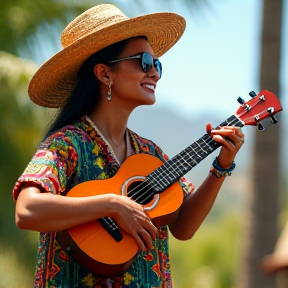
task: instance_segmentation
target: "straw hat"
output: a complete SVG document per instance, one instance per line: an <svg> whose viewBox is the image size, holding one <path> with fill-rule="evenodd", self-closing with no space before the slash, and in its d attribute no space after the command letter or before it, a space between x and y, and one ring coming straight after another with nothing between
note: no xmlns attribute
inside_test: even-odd
<svg viewBox="0 0 288 288"><path fill-rule="evenodd" d="M128 38L140 36L146 36L154 51L155 57L159 57L171 48L181 37L185 29L186 23L184 18L174 13L163 12L150 14L132 18L128 18L123 12L113 5L107 4L102 4L91 8L83 13L72 21L63 31L61 38L63 49L42 65L32 78L29 85L28 92L31 100L35 103L41 106L53 108L63 107L75 83L78 70L84 61L94 53L112 44Z"/></svg>

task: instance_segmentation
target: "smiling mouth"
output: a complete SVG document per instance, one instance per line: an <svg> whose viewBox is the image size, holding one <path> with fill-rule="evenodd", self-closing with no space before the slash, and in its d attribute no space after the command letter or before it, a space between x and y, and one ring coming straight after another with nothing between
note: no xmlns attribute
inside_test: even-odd
<svg viewBox="0 0 288 288"><path fill-rule="evenodd" d="M155 87L156 88L154 85L150 84L143 84L142 86L147 88L153 91L155 91Z"/></svg>

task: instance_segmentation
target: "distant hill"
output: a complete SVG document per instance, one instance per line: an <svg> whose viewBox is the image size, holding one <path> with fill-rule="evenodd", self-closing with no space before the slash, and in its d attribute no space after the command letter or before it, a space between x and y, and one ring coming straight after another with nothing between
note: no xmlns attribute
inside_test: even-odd
<svg viewBox="0 0 288 288"><path fill-rule="evenodd" d="M218 112L209 113L204 111L202 115L198 117L192 115L188 118L180 115L180 113L166 107L161 107L155 106L148 106L138 107L132 114L127 126L141 136L149 139L153 141L167 153L169 157L172 157L200 138L206 133L205 128L206 124L210 123L215 127L232 115L233 111L228 115L220 116ZM252 192L250 188L251 178L251 165L253 157L253 147L255 133L266 133L257 131L256 127L248 126L244 126L242 129L245 134L245 143L237 155L235 161L237 166L231 177L228 177L224 183L219 194L215 205L209 216L209 219L216 219L225 213L241 209L241 214L247 212L245 207L249 196ZM220 148L210 155L190 171L185 177L193 182L196 188L203 182L209 172L213 158L219 154ZM287 153L285 145L288 135L287 133L282 133L282 153L281 158L283 169L282 174L287 173ZM285 124L285 115L282 113L276 117ZM274 129L270 126L270 120L264 121L266 129Z"/></svg>
<svg viewBox="0 0 288 288"><path fill-rule="evenodd" d="M162 148L165 153L172 157L200 138L206 133L205 128L206 124L210 123L215 127L232 115L234 111L229 115L224 115L220 117L218 112L208 113L204 111L200 117L191 116L190 118L182 116L177 112L167 108L155 106L148 106L138 107L132 114L127 126L141 136L149 139L153 141ZM245 134L245 143L237 155L235 161L237 166L231 177L227 178L224 183L219 194L215 205L208 217L212 221L230 211L240 210L241 214L246 213L245 207L252 192L250 188L251 178L251 165L253 157L253 147L255 133L266 133L257 131L256 127L248 126L244 126L242 129ZM210 155L190 171L185 177L193 182L196 188L203 182L209 172L213 158L219 154L220 148ZM281 159L283 168L282 171L284 178L288 171L287 163L288 159L286 146L288 135L287 133L282 133L281 145L282 149ZM276 117L283 123L283 130L286 116L282 113ZM270 126L270 120L264 121L266 129L274 129Z"/></svg>
<svg viewBox="0 0 288 288"><path fill-rule="evenodd" d="M186 118L165 107L144 106L136 109L132 114L128 126L131 129L141 136L149 139L153 141L167 153L169 157L172 157L200 138L206 133L205 129L206 123L211 123L215 127L232 115L225 115L222 119L210 114L205 115L205 112L201 117L193 118L193 114L190 118ZM238 154L236 159L238 172L245 170L245 166L249 166L251 157L251 149L253 141L253 135L254 127L242 127L243 131L245 132L246 140L241 150ZM187 178L203 179L208 173L213 158L219 154L220 150L219 148L201 162L198 166L188 173Z"/></svg>

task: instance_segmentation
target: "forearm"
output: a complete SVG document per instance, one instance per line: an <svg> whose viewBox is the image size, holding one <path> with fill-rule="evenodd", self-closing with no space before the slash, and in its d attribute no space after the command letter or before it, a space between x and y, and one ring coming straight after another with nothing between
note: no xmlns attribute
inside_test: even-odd
<svg viewBox="0 0 288 288"><path fill-rule="evenodd" d="M105 195L86 197L66 197L49 193L40 193L40 190L34 187L29 187L22 190L17 200L16 205L15 217L17 226L22 229L26 229L38 231L59 231L65 229L106 216L111 212L111 199L110 195Z"/></svg>
<svg viewBox="0 0 288 288"><path fill-rule="evenodd" d="M169 226L170 230L174 237L180 240L187 240L193 237L193 236L209 213L214 203L225 177L218 178L210 172L206 179L196 191L186 196L180 209L177 217Z"/></svg>

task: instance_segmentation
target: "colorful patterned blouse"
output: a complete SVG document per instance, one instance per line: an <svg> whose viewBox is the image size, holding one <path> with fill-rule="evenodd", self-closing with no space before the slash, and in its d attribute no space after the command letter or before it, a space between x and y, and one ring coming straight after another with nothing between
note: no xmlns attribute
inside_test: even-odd
<svg viewBox="0 0 288 288"><path fill-rule="evenodd" d="M98 179L104 179L112 177L116 173L120 166L112 149L98 129L88 117L84 116L73 125L67 126L54 133L43 141L38 148L35 155L16 184L13 193L15 201L20 192L22 183L29 181L41 186L44 191L52 193L63 194L75 185L84 181ZM172 287L168 248L168 230L166 225L159 229L159 236L153 242L155 249L145 252L139 252L132 266L117 278L100 278L79 265L58 244L55 232L41 232L39 237L35 279L34 286L38 288L55 287L67 287L72 288L81 287L85 288L100 287L132 287L143 288L160 287L165 288ZM133 153L146 153L156 156L163 161L167 160L167 156L151 141L142 138L127 128ZM190 193L194 186L183 178L180 182L185 194ZM114 286L114 282L121 283Z"/></svg>

